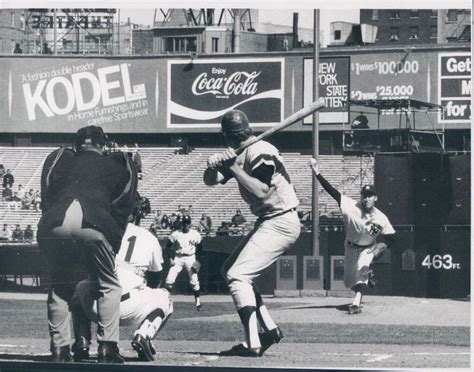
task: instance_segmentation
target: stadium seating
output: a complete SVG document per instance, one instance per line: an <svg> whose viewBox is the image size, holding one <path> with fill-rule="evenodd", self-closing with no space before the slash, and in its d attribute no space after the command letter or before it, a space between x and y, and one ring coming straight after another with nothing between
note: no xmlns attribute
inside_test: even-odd
<svg viewBox="0 0 474 372"><path fill-rule="evenodd" d="M212 217L214 231L224 221L230 221L236 210L240 209L248 221L247 226L250 226L255 219L245 202L241 199L235 180L231 180L225 185L210 188L202 182L202 176L208 156L223 149L221 148L196 148L186 154L181 153L177 147L149 147L140 149L143 172L143 177L139 184L140 193L149 198L152 210L161 210L162 214L170 215L176 212L179 205L186 208L191 204L193 223L196 227L203 212ZM367 183L373 183L373 157L344 157L340 155L320 155L320 172L327 178L329 182L344 194L357 199L361 186ZM25 190L40 188L40 177L43 160L53 148L21 147L0 147L0 161L7 169L11 169L15 179L15 186L22 184ZM312 177L309 165L310 156L292 152L282 154L290 176L301 203L299 209L303 212L311 211L312 185ZM35 230L41 214L33 210L9 210L7 202L0 202L0 224L7 223L11 226L17 224L23 229L30 223ZM319 186L319 195L320 215L328 217L320 221L331 221L331 226L340 216L340 211L334 200ZM149 216L142 221L142 226L149 227L153 218ZM160 235L167 235L170 230L161 230Z"/></svg>

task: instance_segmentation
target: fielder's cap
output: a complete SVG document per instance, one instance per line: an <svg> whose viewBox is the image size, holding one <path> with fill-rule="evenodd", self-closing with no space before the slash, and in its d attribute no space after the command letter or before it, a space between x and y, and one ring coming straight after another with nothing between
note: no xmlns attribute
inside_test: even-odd
<svg viewBox="0 0 474 372"><path fill-rule="evenodd" d="M239 132L250 128L248 119L246 114L239 110L234 109L229 111L224 114L221 120L221 125L222 131L228 133L235 132Z"/></svg>
<svg viewBox="0 0 474 372"><path fill-rule="evenodd" d="M185 225L190 225L192 222L191 217L189 215L185 214L182 219L182 224Z"/></svg>
<svg viewBox="0 0 474 372"><path fill-rule="evenodd" d="M82 128L77 131L76 136L75 148L80 149L84 145L96 145L103 146L106 144L107 138L102 128L97 126L91 126L87 126Z"/></svg>
<svg viewBox="0 0 474 372"><path fill-rule="evenodd" d="M377 193L373 185L366 185L362 187L361 194L365 196L377 195Z"/></svg>

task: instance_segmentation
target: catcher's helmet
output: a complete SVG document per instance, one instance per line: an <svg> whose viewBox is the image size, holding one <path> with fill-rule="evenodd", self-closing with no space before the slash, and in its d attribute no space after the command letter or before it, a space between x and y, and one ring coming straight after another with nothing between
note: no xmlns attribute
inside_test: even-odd
<svg viewBox="0 0 474 372"><path fill-rule="evenodd" d="M221 120L221 125L222 131L227 133L238 132L245 130L250 128L248 119L245 113L239 110L230 110L224 114Z"/></svg>
<svg viewBox="0 0 474 372"><path fill-rule="evenodd" d="M75 150L80 150L84 146L92 145L101 147L105 145L107 141L107 137L101 127L92 125L88 126L82 128L78 130L76 134L75 145Z"/></svg>

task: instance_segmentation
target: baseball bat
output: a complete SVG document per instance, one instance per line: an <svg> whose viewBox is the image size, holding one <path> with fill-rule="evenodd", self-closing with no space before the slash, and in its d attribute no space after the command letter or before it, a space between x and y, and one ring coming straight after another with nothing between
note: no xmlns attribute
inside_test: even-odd
<svg viewBox="0 0 474 372"><path fill-rule="evenodd" d="M325 100L321 99L312 103L308 106L301 109L297 111L285 119L280 123L269 129L265 131L259 135L253 138L235 150L237 155L241 153L248 147L259 141L264 139L270 136L275 133L280 131L301 120L319 110L325 107L324 101Z"/></svg>

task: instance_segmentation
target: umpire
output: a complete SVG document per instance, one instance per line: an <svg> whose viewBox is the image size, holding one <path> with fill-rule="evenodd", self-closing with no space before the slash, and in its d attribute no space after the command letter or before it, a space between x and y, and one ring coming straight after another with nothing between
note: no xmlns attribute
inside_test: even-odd
<svg viewBox="0 0 474 372"><path fill-rule="evenodd" d="M114 258L120 247L121 239L124 233L128 216L132 210L137 187L137 174L131 159L127 154L119 152L106 155L103 150L106 143L106 137L101 127L87 126L77 132L74 150L61 148L49 154L44 163L41 180L42 217L38 225L38 242L41 248L46 254L51 271L51 284L47 301L49 328L53 362L72 362L70 351L71 334L69 306L77 280L72 273L80 258L84 258L89 275L96 284L96 294L98 306L98 363L124 363L118 349L120 304L121 288L116 274Z"/></svg>

